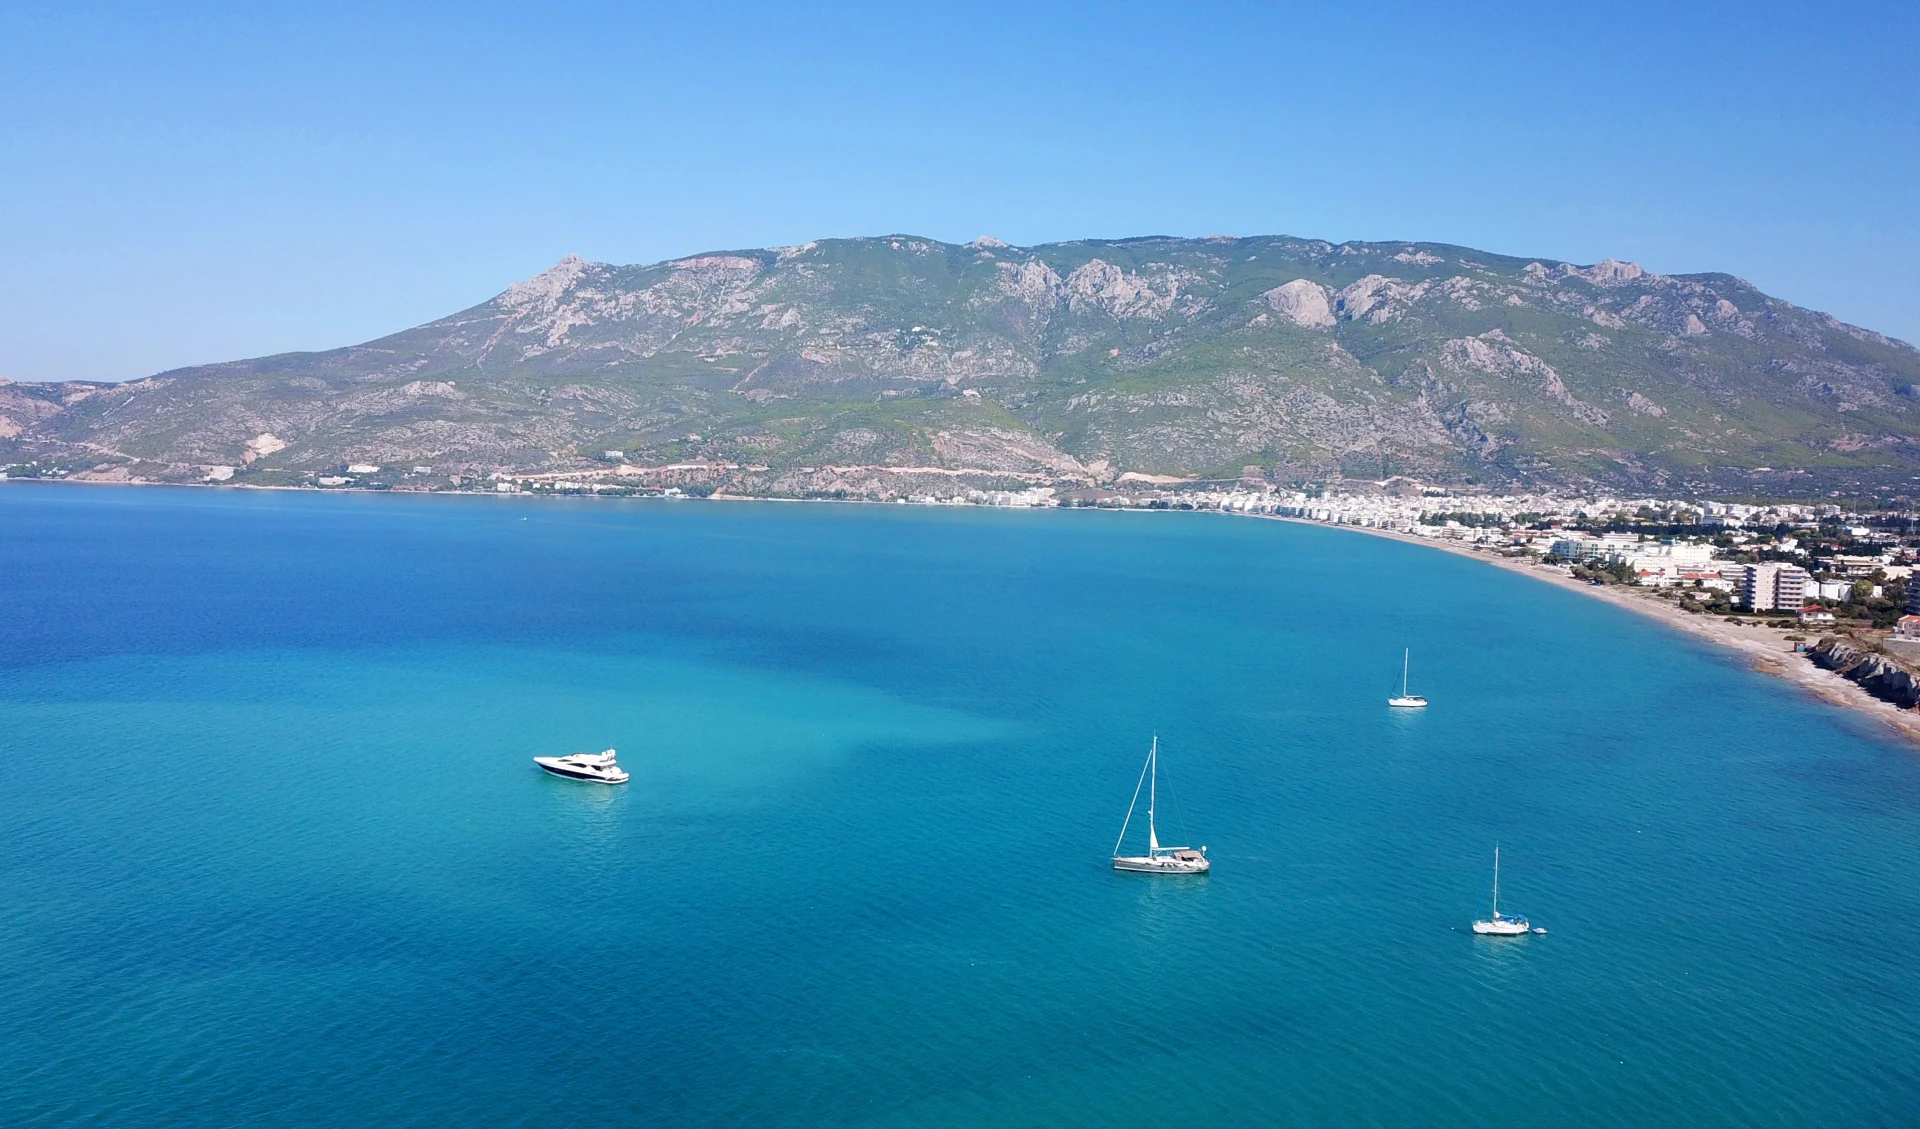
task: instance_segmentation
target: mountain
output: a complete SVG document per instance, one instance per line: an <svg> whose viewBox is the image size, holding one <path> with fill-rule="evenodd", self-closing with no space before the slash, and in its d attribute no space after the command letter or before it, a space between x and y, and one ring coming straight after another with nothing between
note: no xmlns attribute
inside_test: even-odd
<svg viewBox="0 0 1920 1129"><path fill-rule="evenodd" d="M1663 276L1611 259L1588 267L1423 243L1334 243L1290 237L1090 240L1021 248L984 238L963 246L894 235L702 255L644 266L610 266L573 257L469 310L362 345L181 369L126 384L0 385L0 462L93 467L93 476L200 480L209 467L237 467L232 482L301 482L352 463L433 467L434 475L567 471L620 451L630 464L722 463L761 468L763 489L798 489L829 467L917 467L1108 482L1122 474L1313 481L1400 475L1449 484L1595 486L1649 492L1810 494L1903 489L1920 470L1920 350L1779 300L1727 274Z"/></svg>

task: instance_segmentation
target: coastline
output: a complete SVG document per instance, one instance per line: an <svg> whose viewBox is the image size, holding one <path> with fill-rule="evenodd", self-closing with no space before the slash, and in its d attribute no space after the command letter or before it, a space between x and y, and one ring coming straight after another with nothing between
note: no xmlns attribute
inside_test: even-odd
<svg viewBox="0 0 1920 1129"><path fill-rule="evenodd" d="M1920 712L1904 710L1876 698L1856 684L1794 653L1777 628L1729 624L1722 618L1685 612L1655 598L1633 592L1624 586L1589 584L1524 560L1478 551L1463 545L1362 526L1338 525L1278 515L1251 515L1266 519L1367 534L1455 554L1594 598L1657 621L1661 624L1744 657L1751 669L1782 678L1825 703L1867 714L1916 746L1920 746Z"/></svg>
<svg viewBox="0 0 1920 1129"><path fill-rule="evenodd" d="M1528 561L1480 551L1461 544L1358 525L1341 525L1282 515L1218 513L1228 517L1250 517L1370 535L1465 557L1599 600L1652 619L1668 627L1744 657L1751 669L1784 679L1822 702L1867 714L1915 746L1920 748L1920 711L1906 711L1874 697L1860 686L1797 655L1776 628L1727 623L1721 618L1684 612L1662 601L1621 586L1588 584ZM310 487L195 483L169 483L65 479L39 483L108 486L175 486L188 488L315 492ZM543 498L525 493L501 494L482 491L369 490L352 486L319 491L326 493L387 493L411 497L451 496L514 499ZM820 502L828 504L886 505L891 503L859 498L777 498L718 492L707 498L685 500L732 502ZM1122 512L1186 512L1131 509Z"/></svg>

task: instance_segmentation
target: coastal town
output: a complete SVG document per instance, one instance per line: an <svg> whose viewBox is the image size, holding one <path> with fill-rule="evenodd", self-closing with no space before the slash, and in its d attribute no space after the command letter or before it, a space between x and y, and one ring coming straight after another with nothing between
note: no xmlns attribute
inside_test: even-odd
<svg viewBox="0 0 1920 1129"><path fill-rule="evenodd" d="M1880 627L1898 627L1906 612L1906 583L1920 554L1920 539L1909 516L1853 513L1834 505L1772 505L1602 497L1573 498L1549 495L1461 496L1438 492L1407 498L1362 495L1254 494L1238 491L1210 501L1223 511L1265 514L1394 533L1529 559L1578 579L1659 590L1688 611L1756 614L1821 625L1852 618Z"/></svg>
<svg viewBox="0 0 1920 1129"><path fill-rule="evenodd" d="M571 471L448 473L446 468L350 463L281 487L502 495L811 500L1032 508L1180 510L1296 520L1403 537L1529 563L1596 586L1618 585L1664 599L1687 613L1758 617L1775 626L1848 626L1882 633L1893 647L1910 642L1920 660L1920 584L1909 598L1907 581L1920 558L1920 514L1808 502L1753 503L1547 492L1498 493L1464 490L1407 479L1286 487L1252 474L1224 482L1126 472L1103 484L987 469L877 466L770 468L698 460L655 467L633 466L620 451L608 450L589 466ZM28 462L0 467L0 480L138 482ZM202 467L205 486L239 486L233 466Z"/></svg>
<svg viewBox="0 0 1920 1129"><path fill-rule="evenodd" d="M1075 482L979 484L993 472L883 467L799 468L841 488L772 494L743 476L769 469L693 463L668 467L541 475L496 474L465 486L502 494L596 494L726 498L781 497L919 505L1208 511L1231 515L1289 519L1394 535L1527 563L1597 586L1617 585L1667 601L1687 613L1751 618L1780 628L1843 626L1882 636L1890 647L1909 643L1920 660L1920 584L1909 602L1907 580L1920 558L1920 515L1896 511L1857 510L1830 503L1750 503L1591 494L1469 492L1402 479L1305 488L1281 488L1252 476L1224 483L1127 473L1104 487ZM323 486L350 485L354 478L321 479ZM662 472L672 480L642 478ZM938 474L950 481L927 485Z"/></svg>
<svg viewBox="0 0 1920 1129"><path fill-rule="evenodd" d="M1482 556L1493 563L1590 592L1750 657L1756 668L1781 676L1836 704L1869 709L1913 740L1920 735L1920 584L1909 583L1920 554L1916 514L1890 511L1856 512L1831 503L1751 503L1541 494L1460 496L1438 489L1399 492L1226 492L1205 503L1225 511L1340 526Z"/></svg>

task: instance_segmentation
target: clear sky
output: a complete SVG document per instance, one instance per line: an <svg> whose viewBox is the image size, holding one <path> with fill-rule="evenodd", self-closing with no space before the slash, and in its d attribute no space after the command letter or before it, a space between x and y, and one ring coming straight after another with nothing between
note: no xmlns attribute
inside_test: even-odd
<svg viewBox="0 0 1920 1129"><path fill-rule="evenodd" d="M1146 234L1289 234L1324 238L1429 240L1586 263L1611 255L1663 272L1728 271L1782 298L1920 342L1920 4L1283 4L671 5L259 5L30 3L0 3L0 377L121 380L181 365L362 341L475 304L569 253L622 263L844 235L910 232L960 242L986 233L1015 243Z"/></svg>

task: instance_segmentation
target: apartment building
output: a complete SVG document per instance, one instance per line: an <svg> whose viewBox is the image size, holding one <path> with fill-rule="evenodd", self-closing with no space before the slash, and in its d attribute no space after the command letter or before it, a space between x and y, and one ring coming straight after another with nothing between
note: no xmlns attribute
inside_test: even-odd
<svg viewBox="0 0 1920 1129"><path fill-rule="evenodd" d="M1804 607L1809 575L1805 570L1790 564L1765 563L1743 567L1741 602L1750 611L1788 610L1797 613Z"/></svg>

